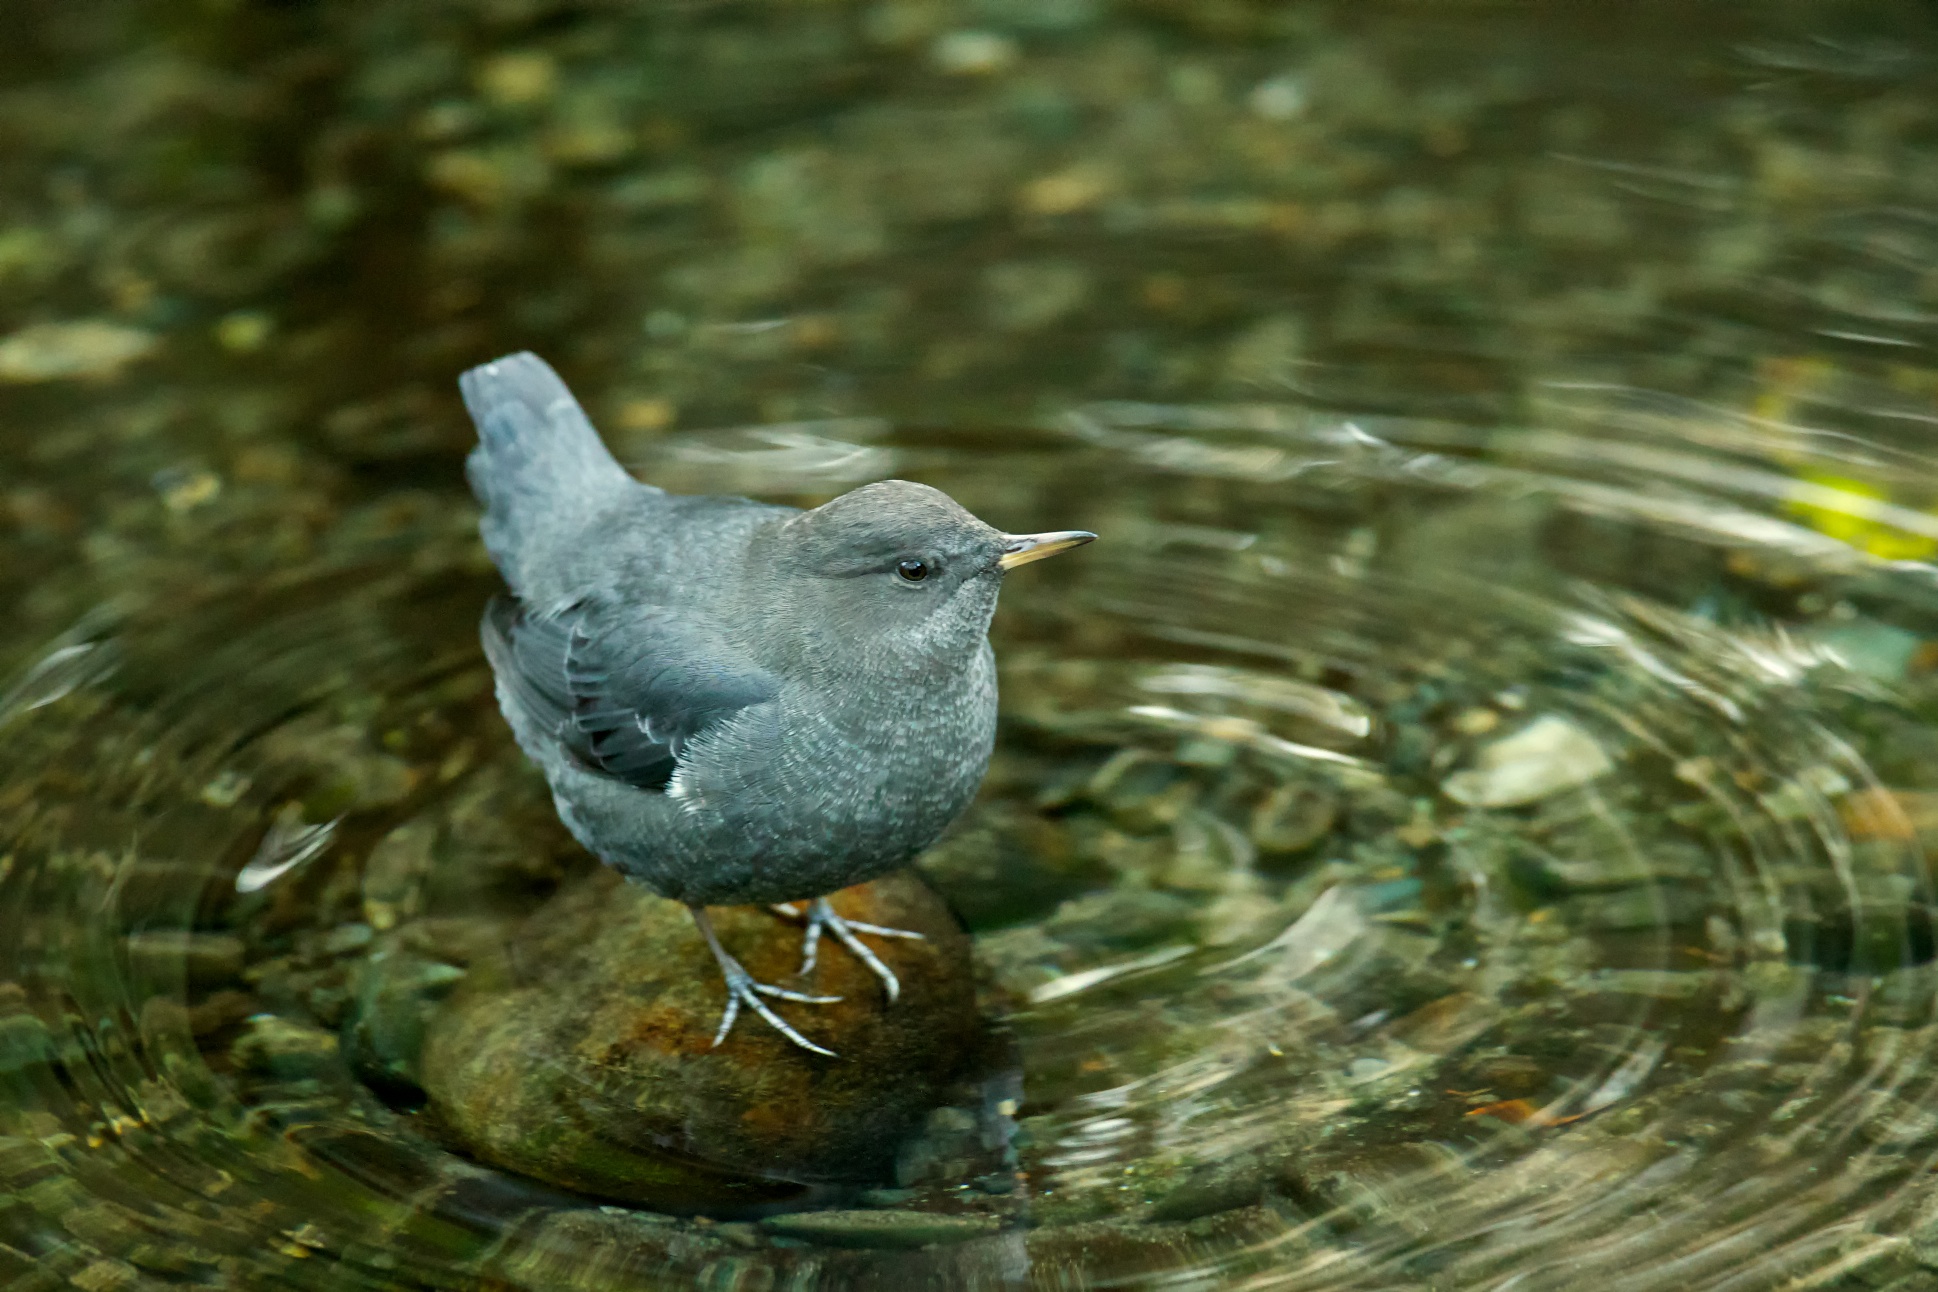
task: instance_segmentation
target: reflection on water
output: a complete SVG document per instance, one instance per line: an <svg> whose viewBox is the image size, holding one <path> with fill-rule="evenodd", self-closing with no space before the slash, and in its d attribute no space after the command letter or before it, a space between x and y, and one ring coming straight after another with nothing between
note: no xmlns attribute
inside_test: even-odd
<svg viewBox="0 0 1938 1292"><path fill-rule="evenodd" d="M0 212L0 594L0 1279L10 1287L1084 1287L1938 1287L1938 929L1926 850L1938 837L1938 383L1932 12L1762 11L1100 4L616 9L525 1L463 8L367 3L211 6L192 22L133 7L38 7L0 66L9 202ZM630 464L664 486L808 501L890 473L927 480L1009 529L1054 517L1106 540L1007 589L997 628L1004 723L984 798L919 868L970 930L1000 1051L862 1178L749 1182L584 1132L611 1111L580 1103L548 1143L580 1193L484 1165L426 1047L591 871L498 721L474 625L493 583L460 482L456 371L524 343L558 358Z"/></svg>

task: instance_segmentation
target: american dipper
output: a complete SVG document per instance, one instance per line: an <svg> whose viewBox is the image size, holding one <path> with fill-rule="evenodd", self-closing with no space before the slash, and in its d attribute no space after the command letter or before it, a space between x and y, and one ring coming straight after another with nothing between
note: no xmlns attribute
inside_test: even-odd
<svg viewBox="0 0 1938 1292"><path fill-rule="evenodd" d="M687 906L724 976L728 1000L713 1045L721 1044L744 1004L795 1044L825 1056L761 998L823 1004L836 999L759 983L718 942L706 906L763 902L805 923L803 975L812 969L824 929L865 963L895 1000L900 982L857 934L917 938L919 934L841 919L824 895L906 865L966 808L985 773L993 742L998 694L988 631L1004 571L1093 540L1088 531L1001 534L934 488L895 479L863 486L809 511L727 496L677 496L636 480L618 465L559 376L537 356L521 352L465 372L459 383L481 439L467 461L469 483L485 508L481 536L511 591L489 603L481 629L501 708L522 750L546 774L560 818L585 847L633 881Z"/></svg>

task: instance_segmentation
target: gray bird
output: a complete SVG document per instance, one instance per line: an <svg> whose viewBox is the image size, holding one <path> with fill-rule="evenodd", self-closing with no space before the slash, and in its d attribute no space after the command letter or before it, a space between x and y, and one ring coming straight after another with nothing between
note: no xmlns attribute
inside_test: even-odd
<svg viewBox="0 0 1938 1292"><path fill-rule="evenodd" d="M481 536L511 591L488 606L481 630L500 706L522 750L546 774L560 818L586 848L630 879L687 906L724 976L728 997L714 1045L724 1040L744 1004L798 1046L830 1056L779 1016L762 997L809 1003L837 1000L757 982L717 940L705 907L762 902L805 922L803 975L812 969L824 929L862 960L896 999L897 976L857 935L920 936L840 918L823 895L906 865L967 807L987 769L996 724L996 675L987 633L1005 570L1093 540L1082 530L1014 536L992 529L935 488L894 480L865 485L808 512L735 497L673 495L634 479L618 465L563 382L543 360L522 352L467 371L459 383L481 439L467 461L469 483L485 508Z"/></svg>

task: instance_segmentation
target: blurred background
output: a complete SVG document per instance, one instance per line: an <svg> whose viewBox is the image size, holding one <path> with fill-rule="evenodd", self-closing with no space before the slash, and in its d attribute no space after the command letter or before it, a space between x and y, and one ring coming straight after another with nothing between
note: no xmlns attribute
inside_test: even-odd
<svg viewBox="0 0 1938 1292"><path fill-rule="evenodd" d="M0 1139L0 1281L11 1287L1059 1287L1938 1288L1938 977L1927 847L1938 831L1938 7L1929 3L1130 0L11 0L0 52ZM593 1167L491 1139L420 1051L456 1011L497 1008L481 983L527 912L590 874L497 721L473 631L495 578L476 539L457 373L525 347L558 366L623 462L670 489L745 492L805 505L891 473L933 482L1007 530L1086 526L1105 540L1004 594L1004 729L986 800L921 869L973 932L997 1047L870 1178L810 1170L750 1194L653 1157ZM534 1126L635 1098L545 1090Z"/></svg>
<svg viewBox="0 0 1938 1292"><path fill-rule="evenodd" d="M1926 4L1254 4L1239 0L1045 0L1041 3L362 3L22 4L0 58L5 209L0 242L0 417L6 444L7 599L40 626L61 627L89 600L153 578L145 563L274 566L314 555L346 510L405 487L453 493L469 432L453 393L458 370L514 348L534 347L565 371L626 457L673 429L861 416L911 425L1019 425L1077 400L1274 400L1493 423L1526 418L1548 382L1630 384L1745 409L1810 393L1821 368L1876 384L1909 429L1932 412L1933 14Z"/></svg>

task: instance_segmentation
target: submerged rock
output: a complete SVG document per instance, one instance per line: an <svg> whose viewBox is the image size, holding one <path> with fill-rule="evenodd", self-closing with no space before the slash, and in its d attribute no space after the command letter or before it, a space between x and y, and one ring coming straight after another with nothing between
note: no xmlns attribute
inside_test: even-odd
<svg viewBox="0 0 1938 1292"><path fill-rule="evenodd" d="M804 1034L839 1053L833 1060L803 1051L746 1013L718 1049L712 1044L724 999L718 970L683 908L602 870L570 885L529 920L497 957L474 963L465 981L429 1023L421 1070L432 1107L450 1136L482 1160L581 1191L664 1207L703 1208L792 1197L813 1183L888 1179L900 1143L984 1052L968 940L937 896L907 872L844 891L834 901L847 917L922 932L924 941L889 941L880 952L902 980L901 999L886 1004L878 981L839 944L825 940L811 988L844 998L830 1005L776 1004ZM732 907L711 912L723 942L759 980L795 987L801 939L798 927L759 907Z"/></svg>
<svg viewBox="0 0 1938 1292"><path fill-rule="evenodd" d="M1250 838L1261 852L1274 855L1290 855L1305 851L1326 837L1333 828L1338 816L1338 804L1333 793L1324 786L1294 781L1274 787L1254 808L1250 825Z"/></svg>
<svg viewBox="0 0 1938 1292"><path fill-rule="evenodd" d="M65 322L47 322L31 325L0 338L0 382L29 383L71 379L100 380L115 377L126 365L150 355L159 346L159 338L148 332L99 318Z"/></svg>
<svg viewBox="0 0 1938 1292"><path fill-rule="evenodd" d="M983 1237L998 1231L1001 1222L994 1216L975 1214L949 1214L889 1208L872 1210L830 1210L795 1213L768 1218L762 1225L768 1232L834 1247L910 1249Z"/></svg>
<svg viewBox="0 0 1938 1292"><path fill-rule="evenodd" d="M1545 714L1518 731L1487 744L1478 752L1474 767L1448 777L1442 786L1448 796L1465 805L1491 808L1522 806L1585 784L1612 770L1614 764L1595 738L1565 718Z"/></svg>
<svg viewBox="0 0 1938 1292"><path fill-rule="evenodd" d="M408 1101L419 1086L417 1063L423 1047L427 1023L466 971L453 964L411 953L407 948L384 945L362 962L351 979L351 996L342 1033L343 1048L361 1079L379 1092Z"/></svg>

